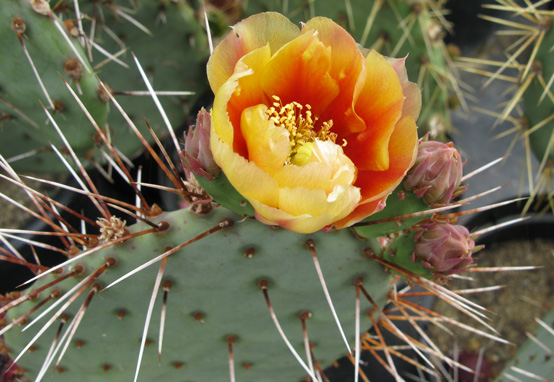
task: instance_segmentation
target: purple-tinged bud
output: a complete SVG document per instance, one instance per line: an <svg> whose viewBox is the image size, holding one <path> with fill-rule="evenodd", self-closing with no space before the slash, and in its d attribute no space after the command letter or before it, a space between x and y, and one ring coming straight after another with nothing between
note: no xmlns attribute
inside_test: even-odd
<svg viewBox="0 0 554 382"><path fill-rule="evenodd" d="M198 113L195 127L190 127L188 135L185 135L185 148L181 153L185 169L191 172L197 176L203 177L210 181L219 175L221 171L219 167L214 161L210 146L211 115L203 107Z"/></svg>
<svg viewBox="0 0 554 382"><path fill-rule="evenodd" d="M440 279L446 278L450 275L462 272L470 266L473 261L472 256L475 246L475 242L471 239L470 234L466 227L459 225L454 225L447 223L439 223L434 222L421 225L421 231L416 234L414 252L412 260L420 260L425 267L430 269L433 273L435 278Z"/></svg>
<svg viewBox="0 0 554 382"><path fill-rule="evenodd" d="M459 195L465 191L465 187L460 187L463 173L463 165L460 153L453 146L452 142L447 144L435 141L422 141L419 145L418 154L415 163L408 173L404 182L404 187L409 190L413 191L417 196L422 198L427 205L446 205L455 197Z"/></svg>

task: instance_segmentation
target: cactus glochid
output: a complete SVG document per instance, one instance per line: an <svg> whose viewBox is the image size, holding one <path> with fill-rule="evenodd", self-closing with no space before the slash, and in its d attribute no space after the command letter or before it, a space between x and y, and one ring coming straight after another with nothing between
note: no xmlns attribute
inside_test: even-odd
<svg viewBox="0 0 554 382"><path fill-rule="evenodd" d="M419 153L416 125L421 103L418 86L408 81L403 60L387 59L374 51L360 50L348 33L328 18L313 18L300 29L277 13L265 13L245 19L219 44L208 62L208 76L216 97L211 113L201 112L196 129L211 126L209 141L200 136L197 143L185 144L183 176L168 154L165 161L149 146L132 119L111 92L106 93L110 108L117 109L173 184L189 208L169 212L149 204L115 150L107 150L116 158L112 162L129 180L139 200L137 206L88 191L92 186L83 165L75 161L83 179L79 191L93 199L98 215L91 219L71 210L83 223L74 227L57 212L62 207L47 196L32 192L2 156L0 166L9 174L1 179L21 185L38 207L40 217L60 240L58 246L42 245L36 240L26 242L32 247L64 254L68 261L50 268L24 260L11 245L1 258L26 266L36 274L28 291L8 293L0 299L0 332L6 339L1 351L14 362L9 370L42 381L54 373L54 381L123 381L138 380L234 381L327 380L324 369L345 353L352 359L356 382L360 377L361 350L367 350L398 379L394 359L403 355L383 338L384 330L399 338L424 359L427 352L452 365L452 359L402 332L395 321L407 321L419 331L416 320L442 321L430 311L408 300L409 290L396 288L401 277L477 317L480 313L462 297L441 285L453 272L440 268L440 280L414 253L416 232L427 224L449 224L456 220L457 213L442 215L452 204L433 209L414 193L403 188L402 181ZM450 237L446 228L442 251L470 243L470 237ZM473 247L468 245L456 267L456 273L470 266ZM436 373L414 357L407 361L427 372ZM221 170L221 174L202 167L212 158ZM126 225L122 214L130 215L135 224ZM374 334L360 333L371 326ZM102 143L109 142L99 128Z"/></svg>

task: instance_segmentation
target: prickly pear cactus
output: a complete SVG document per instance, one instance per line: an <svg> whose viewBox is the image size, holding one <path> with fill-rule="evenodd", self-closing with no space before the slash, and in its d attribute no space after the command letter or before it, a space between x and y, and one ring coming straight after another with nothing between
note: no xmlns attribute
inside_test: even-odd
<svg viewBox="0 0 554 382"><path fill-rule="evenodd" d="M350 312L355 302L354 281L360 278L370 285L371 294L381 307L391 286L391 277L380 264L364 256L364 248L372 243L354 239L350 232L319 233L307 236L280 229L276 230L252 220L240 222L236 215L219 208L208 216L196 216L187 210L161 215L154 222L164 224L164 232L145 234L114 247L103 250L65 267L63 272L43 279L33 290L83 267L86 271L56 285L61 296L69 297L68 290L78 282L85 280L100 292L86 303L87 312L58 367L57 381L72 381L79 375L86 375L87 381L127 381L133 378L149 300L162 261L100 293L111 282L164 253L216 227L216 232L183 248L167 258L152 317L139 380L156 379L202 381L221 379L228 374L228 342L232 337L237 379L243 381L273 381L277 374L284 380L295 380L306 374L287 350L271 321L260 284L267 282L267 290L280 323L298 353L304 354L302 338L302 316L309 315L306 324L315 359L327 366L347 351L325 298L308 245L313 244L324 274L331 275L326 281L342 324L346 328L349 342L353 341L354 316ZM46 359L59 327L57 320L34 345L33 358ZM6 333L6 341L12 349L22 349L45 323L46 319L20 335L17 329ZM76 308L66 310L63 314L68 316L66 327L78 317L77 310L91 294L84 293L74 304ZM167 314L162 345L159 333L163 291L167 289ZM23 357L21 364L30 375L39 375L41 364L28 364ZM149 226L138 224L130 229L131 234L148 231ZM23 314L27 308L24 303L20 309L10 310L10 316ZM48 370L48 376L62 350L58 349ZM112 265L101 274L96 270L113 261ZM36 297L38 301L53 293L45 291ZM367 315L362 322L363 328L371 325ZM158 360L158 345L162 346L162 359ZM64 344L63 338L56 342Z"/></svg>
<svg viewBox="0 0 554 382"><path fill-rule="evenodd" d="M150 205L131 178L138 201L136 206L90 192L98 214L90 218L69 210L81 220L77 228L47 208L36 215L52 227L61 244L57 248L29 240L28 244L64 254L69 260L53 268L27 262L10 246L4 251L6 260L26 266L38 275L28 291L1 296L0 322L7 346L0 349L11 357L14 368L39 382L53 375L57 381L118 381L158 379L196 381L218 380L259 381L296 380L308 376L313 381L327 380L322 369L344 354L351 356L358 381L362 345L399 380L391 354L398 355L396 347L387 345L381 334L386 329L420 354L430 353L448 362L453 361L400 331L392 320L408 321L416 326L408 312L419 311L423 320L436 321L421 308L404 299L410 293L396 288L400 276L470 313L475 311L464 299L440 285L472 265L473 235L455 225L457 213L437 215L456 206L452 200L463 192L459 154L450 144L439 148L440 156L430 150L418 150L417 121L422 100L417 85L408 80L403 60L386 59L375 51L360 50L349 34L329 18L313 18L300 28L278 13L265 13L245 19L215 49L206 68L215 99L211 112L201 111L195 128L187 133L180 163L174 164L168 154L165 161L145 143L155 162L176 187L169 190L182 196L185 209L169 212ZM0 166L10 175L1 178L27 188L2 156ZM55 203L46 196L29 193L38 206ZM129 226L118 217L125 213L140 222ZM366 337L360 333L373 326L376 335ZM112 94L107 92L110 104L122 108ZM383 310L388 300L399 309ZM138 132L131 117L125 122ZM28 232L1 230L5 234Z"/></svg>
<svg viewBox="0 0 554 382"><path fill-rule="evenodd" d="M554 83L553 56L551 49L554 40L553 21L551 11L539 1L530 1L526 4L509 4L498 0L483 4L483 7L497 12L482 18L497 25L499 35L510 36L507 41L498 40L500 46L506 46L501 58L494 57L485 60L471 57L463 58L461 68L488 77L483 86L487 86L494 81L505 82L514 86L506 87L507 100L498 105L498 110L486 110L476 107L480 112L497 117L499 122L505 123L506 129L500 136L514 134L514 140L506 150L511 150L515 142L520 141L525 151L525 162L522 167L526 173L522 178L526 178L527 187L530 197L524 212L531 208L535 200L548 203L552 209L553 172L554 132L552 121L552 114L554 110L554 99L552 89ZM524 31L521 39L514 36ZM533 165L534 156L540 164Z"/></svg>
<svg viewBox="0 0 554 382"><path fill-rule="evenodd" d="M78 1L69 6L65 3L53 4L43 1L18 0L7 3L0 12L0 31L4 37L0 53L3 58L0 79L0 112L2 119L1 151L17 169L39 171L66 171L49 146L49 141L64 152L63 141L50 124L40 102L62 127L62 133L86 167L105 162L99 147L101 140L95 128L87 122L80 107L68 91L61 77L65 78L96 122L121 153L133 158L143 147L138 141L126 139L130 131L119 113L109 113L106 91L114 92L130 116L139 122L147 119L152 129L162 135L167 134L167 123L175 129L186 122L186 116L192 104L207 91L207 85L201 74L209 53L205 32L196 18L195 10L186 3L157 0L143 1L127 7L115 2ZM167 118L166 124L149 95L133 58L133 54L140 59L159 98ZM146 137L151 137L145 124L141 123L140 127ZM99 77L106 87L100 86Z"/></svg>
<svg viewBox="0 0 554 382"><path fill-rule="evenodd" d="M554 76L554 56L550 48L554 42L554 30L552 29L553 17L545 15L540 17L539 23L537 27L543 37L542 43L536 45L536 54L530 64L529 78L532 78L524 95L523 100L524 112L529 124L528 126L531 130L528 136L530 146L536 156L541 163L541 170L544 171L546 179L552 180L552 165L554 162L554 126L551 121L551 117L554 112L554 99L552 96L552 87ZM551 191L552 184L546 189L547 193ZM526 86L522 82L521 87Z"/></svg>
<svg viewBox="0 0 554 382"><path fill-rule="evenodd" d="M554 358L552 352L554 345L554 310L552 310L542 319L537 319L539 325L536 332L523 344L511 362L507 365L499 376L495 381L499 382L517 379L523 381L531 381L542 380L546 381L554 379Z"/></svg>
<svg viewBox="0 0 554 382"><path fill-rule="evenodd" d="M99 98L100 85L84 50L77 44L64 40L59 19L40 13L38 9L33 9L30 1L10 1L3 4L0 14L0 33L3 37L0 52L2 59L0 74L0 111L2 122L0 133L0 152L8 159L29 156L13 162L24 168L39 171L46 169L60 167L60 161L53 152L50 143L54 144L59 150L63 148L62 140L50 124L41 103L54 118L65 126L64 133L74 150L83 157L90 155L94 147L95 130L93 126L83 123L83 113L67 90L61 77L65 78L75 90L79 89L79 97L99 125L104 126L108 113L108 105Z"/></svg>

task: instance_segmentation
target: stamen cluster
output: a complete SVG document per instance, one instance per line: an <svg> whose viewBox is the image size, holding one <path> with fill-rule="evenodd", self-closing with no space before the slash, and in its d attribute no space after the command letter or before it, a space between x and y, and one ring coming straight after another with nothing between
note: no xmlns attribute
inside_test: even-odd
<svg viewBox="0 0 554 382"><path fill-rule="evenodd" d="M269 118L276 126L280 126L284 128L289 132L289 136L291 151L288 162L293 158L300 148L307 143L311 143L317 139L324 141L331 140L334 144L338 135L329 131L333 125L333 120L326 121L322 124L318 132L315 131L315 126L319 118L312 116L311 106L307 104L304 106L296 102L292 102L284 105L279 97L275 95L271 97L276 101L265 111Z"/></svg>

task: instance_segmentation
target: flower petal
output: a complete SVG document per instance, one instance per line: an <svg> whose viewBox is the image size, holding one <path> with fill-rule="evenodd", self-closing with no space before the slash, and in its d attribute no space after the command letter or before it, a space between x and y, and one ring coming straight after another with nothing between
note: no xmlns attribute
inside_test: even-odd
<svg viewBox="0 0 554 382"><path fill-rule="evenodd" d="M395 127L389 143L389 153L392 159L391 165L387 171L359 171L357 179L354 185L358 187L362 190L362 203L347 218L343 219L334 225L339 229L351 225L361 220L375 212L380 203L384 204L388 195L399 185L414 162L417 156L418 141L417 132L417 128L414 118L408 115L400 120Z"/></svg>
<svg viewBox="0 0 554 382"><path fill-rule="evenodd" d="M223 142L233 148L234 151L247 158L247 151L245 143L240 130L240 114L229 105L229 101L237 88L240 77L247 76L249 72L234 74L226 83L221 86L215 95L213 107L211 112L212 118L212 128ZM228 108L232 109L229 112ZM212 151L214 150L212 146Z"/></svg>
<svg viewBox="0 0 554 382"><path fill-rule="evenodd" d="M243 111L241 121L241 130L247 146L249 161L254 162L260 168L271 175L283 167L290 153L289 132L284 128L276 125L269 120L266 114L267 106L263 105L258 105L247 108Z"/></svg>
<svg viewBox="0 0 554 382"><path fill-rule="evenodd" d="M332 223L335 218L329 214L322 215L315 217L309 215L297 216L293 216L278 209L269 207L261 204L256 201L251 201L252 204L256 212L256 219L265 224L272 225L277 225L292 231L306 234L315 232ZM269 215L269 218L264 217Z"/></svg>
<svg viewBox="0 0 554 382"><path fill-rule="evenodd" d="M346 137L348 143L344 150L360 170L384 171L389 167L389 156L388 149L390 137L396 123L400 118L402 112L404 97L399 79L393 67L378 52L373 51L366 57L367 69L367 77L356 106L356 111L366 123L367 127L365 131Z"/></svg>
<svg viewBox="0 0 554 382"><path fill-rule="evenodd" d="M410 115L417 120L421 109L421 92L417 84L409 81L405 65L406 57L402 58L394 58L386 57L387 61L392 65L398 76L401 84L403 93L405 97L402 113L403 116Z"/></svg>
<svg viewBox="0 0 554 382"><path fill-rule="evenodd" d="M352 36L344 29L330 19L322 17L316 17L304 24L301 34L317 32L318 39L326 46L331 47L331 67L329 71L330 76L336 81L340 89L340 93L319 117L323 121L334 120L333 132L341 136L365 130L365 122L355 113L354 106L366 79L366 68L364 64L364 58Z"/></svg>
<svg viewBox="0 0 554 382"><path fill-rule="evenodd" d="M262 77L262 87L267 96L279 96L283 104L297 102L303 105L310 104L313 114L317 116L324 110L339 93L339 88L336 82L329 74L331 63L331 50L320 41L315 33L300 36L284 46L272 56L265 68Z"/></svg>
<svg viewBox="0 0 554 382"><path fill-rule="evenodd" d="M302 233L311 233L319 230L331 224L335 221L349 214L355 207L360 199L360 193L358 188L350 186L348 187L337 186L334 192L328 196L321 190L310 190L300 187L292 189L288 188L281 189L279 204L278 208L272 208L261 204L255 200L251 202L256 211L258 219L267 224L277 224L287 229Z"/></svg>
<svg viewBox="0 0 554 382"><path fill-rule="evenodd" d="M259 85L262 69L270 58L269 46L266 45L251 52L240 59L237 63L233 74L226 83L221 86L215 96L212 117L218 133L223 141L233 146L234 151L246 158L248 157L246 143L243 138L240 128L242 112L245 108L265 102L266 98Z"/></svg>
<svg viewBox="0 0 554 382"><path fill-rule="evenodd" d="M316 140L313 144L310 162L301 166L297 166L292 164L283 167L273 175L281 187L304 187L310 189L321 189L327 194L331 194L337 185L352 185L356 178L356 168L352 162L343 152L342 148L330 141L324 141Z"/></svg>
<svg viewBox="0 0 554 382"><path fill-rule="evenodd" d="M387 171L359 171L355 185L362 189L362 197L366 200L369 198L378 198L384 194L390 193L403 179L408 170L411 168L417 156L418 141L417 132L417 127L414 119L410 116L406 116L397 123L394 130L389 143L389 155L394 159Z"/></svg>
<svg viewBox="0 0 554 382"><path fill-rule="evenodd" d="M249 161L236 153L225 143L224 143L213 129L210 137L212 150L216 163L220 166L230 182L236 190L246 198L250 200L257 200L265 205L278 207L279 198L279 190L277 182L268 174L262 170L254 163Z"/></svg>
<svg viewBox="0 0 554 382"><path fill-rule="evenodd" d="M329 167L317 162L312 162L301 166L291 164L283 167L273 174L273 176L279 184L280 187L287 187L291 188L298 187L304 187L310 189L319 189L326 190L330 185L332 174L332 169Z"/></svg>
<svg viewBox="0 0 554 382"><path fill-rule="evenodd" d="M271 56L269 45L266 45L251 52L240 59L235 66L234 76L238 76L238 85L233 94L229 102L231 106L227 109L234 109L242 111L245 108L263 103L266 103L267 99L260 85L262 72L265 66L269 61Z"/></svg>
<svg viewBox="0 0 554 382"><path fill-rule="evenodd" d="M232 27L232 32L214 49L207 66L207 74L210 85L214 93L232 76L236 64L240 58L252 51L268 44L272 54L285 44L298 36L300 29L284 16L278 13L268 12L252 16L238 23Z"/></svg>

